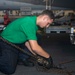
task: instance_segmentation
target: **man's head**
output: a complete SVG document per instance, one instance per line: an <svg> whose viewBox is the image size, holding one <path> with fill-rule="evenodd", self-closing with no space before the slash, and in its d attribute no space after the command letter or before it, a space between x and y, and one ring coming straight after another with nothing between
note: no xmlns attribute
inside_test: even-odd
<svg viewBox="0 0 75 75"><path fill-rule="evenodd" d="M41 28L48 27L49 27L49 25L53 22L54 18L54 15L52 11L50 10L44 10L37 18L37 25L41 27Z"/></svg>

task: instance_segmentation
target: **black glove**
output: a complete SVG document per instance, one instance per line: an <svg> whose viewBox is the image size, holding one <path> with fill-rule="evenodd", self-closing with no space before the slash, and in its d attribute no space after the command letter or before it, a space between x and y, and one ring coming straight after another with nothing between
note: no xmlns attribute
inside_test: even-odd
<svg viewBox="0 0 75 75"><path fill-rule="evenodd" d="M48 58L44 58L48 61L46 62L48 63L44 64L47 69L49 69L53 67L53 60L51 56Z"/></svg>
<svg viewBox="0 0 75 75"><path fill-rule="evenodd" d="M49 58L45 58L40 56L40 58L39 56L37 60L38 64L38 65L42 66L48 69L52 68L53 66L53 61L51 55Z"/></svg>

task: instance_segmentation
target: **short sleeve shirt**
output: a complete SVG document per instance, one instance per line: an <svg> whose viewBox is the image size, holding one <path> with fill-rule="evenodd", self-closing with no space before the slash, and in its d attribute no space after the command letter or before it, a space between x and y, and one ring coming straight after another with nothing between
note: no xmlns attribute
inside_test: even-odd
<svg viewBox="0 0 75 75"><path fill-rule="evenodd" d="M17 19L8 25L5 29L4 31L3 29L3 32L1 34L2 37L10 42L15 43L23 43L28 40L37 40L36 33L38 29L38 26L36 24L36 18L37 20L36 16L26 16L28 17L24 17Z"/></svg>

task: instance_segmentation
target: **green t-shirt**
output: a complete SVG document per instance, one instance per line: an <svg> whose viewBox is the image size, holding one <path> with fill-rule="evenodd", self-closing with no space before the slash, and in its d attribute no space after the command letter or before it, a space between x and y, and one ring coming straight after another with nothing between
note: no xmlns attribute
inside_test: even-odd
<svg viewBox="0 0 75 75"><path fill-rule="evenodd" d="M17 19L11 23L5 28L1 34L2 37L10 42L15 43L23 43L28 40L37 40L36 33L38 29L38 26L36 24L36 16L26 16L28 17L24 17Z"/></svg>

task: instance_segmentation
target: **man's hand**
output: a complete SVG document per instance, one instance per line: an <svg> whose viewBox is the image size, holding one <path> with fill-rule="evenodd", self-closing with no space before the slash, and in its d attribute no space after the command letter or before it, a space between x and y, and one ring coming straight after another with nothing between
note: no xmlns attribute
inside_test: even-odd
<svg viewBox="0 0 75 75"><path fill-rule="evenodd" d="M48 69L52 68L53 66L53 61L51 56L48 58L46 58L39 56L37 58L38 65L42 66Z"/></svg>
<svg viewBox="0 0 75 75"><path fill-rule="evenodd" d="M53 61L51 55L48 59L47 57L46 59L48 63L46 64L45 65L46 68L49 69L53 67Z"/></svg>

